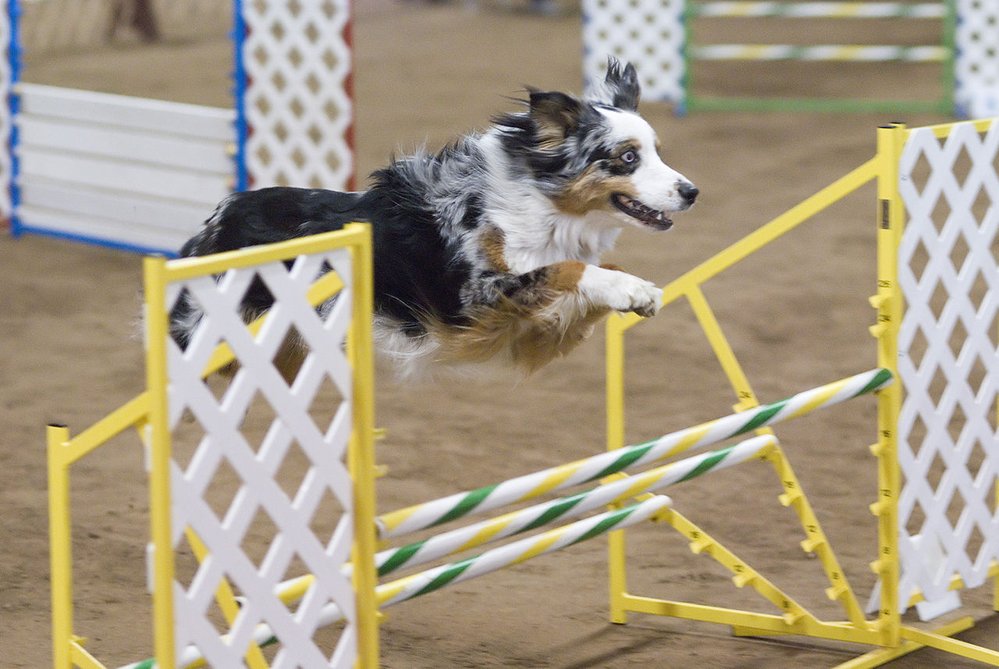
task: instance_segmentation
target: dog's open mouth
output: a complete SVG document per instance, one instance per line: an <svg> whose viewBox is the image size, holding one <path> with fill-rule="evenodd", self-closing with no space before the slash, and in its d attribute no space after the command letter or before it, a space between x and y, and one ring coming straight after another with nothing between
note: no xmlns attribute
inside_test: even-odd
<svg viewBox="0 0 999 669"><path fill-rule="evenodd" d="M615 207L624 213L638 220L644 224L657 230L667 230L671 228L673 224L672 220L667 217L664 212L652 208L639 201L621 193L616 193L612 195L611 200Z"/></svg>

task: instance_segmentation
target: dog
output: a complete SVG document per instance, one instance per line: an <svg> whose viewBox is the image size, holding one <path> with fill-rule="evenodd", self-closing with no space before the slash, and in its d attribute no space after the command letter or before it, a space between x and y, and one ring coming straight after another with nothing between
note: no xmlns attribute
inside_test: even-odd
<svg viewBox="0 0 999 669"><path fill-rule="evenodd" d="M351 221L370 222L373 236L375 344L404 378L493 361L530 373L575 348L611 310L653 316L661 305L661 291L650 282L600 262L600 256L612 248L623 226L662 232L672 227L672 215L692 207L699 192L692 182L663 162L655 131L638 113L640 88L635 67L610 58L605 79L586 98L528 87L524 111L497 114L488 130L464 135L435 154L419 151L372 173L370 189L359 193L277 186L237 193L223 199L198 233L181 248L181 257L200 256L340 229ZM184 347L202 314L190 299L181 299L171 314L171 336ZM258 280L242 303L247 322L266 311L273 298ZM281 359L287 379L292 377L305 355L302 344L288 341Z"/></svg>

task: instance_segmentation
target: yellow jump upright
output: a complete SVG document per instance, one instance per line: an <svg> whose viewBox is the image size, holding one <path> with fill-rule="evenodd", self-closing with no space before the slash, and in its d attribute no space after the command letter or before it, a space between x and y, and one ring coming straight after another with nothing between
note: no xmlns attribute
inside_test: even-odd
<svg viewBox="0 0 999 669"><path fill-rule="evenodd" d="M72 464L120 433L135 427L147 449L149 465L154 656L130 667L268 666L269 657L292 656L300 666L377 667L378 657L374 513L371 237L368 226L356 224L334 233L214 256L170 261L152 257L145 262L146 303L147 391L74 438L65 427L49 427L49 455L54 659L57 668L106 666L85 649L73 623L73 607L69 478ZM294 611L284 603L275 588L293 559L312 567L313 575ZM275 307L248 325L240 308L244 293L256 286L263 286L275 297ZM264 516L273 533L266 556L249 556L243 549L242 536ZM170 337L168 315L180 309L198 320L190 340L181 344ZM274 365L287 345L307 346L309 351L291 378L286 379ZM255 445L242 432L261 401L268 406L269 425L262 443ZM221 512L210 504L222 469L238 474L231 501ZM292 450L306 462L302 480L280 481L281 466ZM313 639L314 633L338 617L345 620L331 650ZM174 436L185 414L200 428L200 439ZM177 549L186 542L198 560L177 570ZM214 392L208 377L223 368L231 378ZM217 635L220 618L228 628L222 639Z"/></svg>
<svg viewBox="0 0 999 669"><path fill-rule="evenodd" d="M877 365L896 380L878 390L878 439L870 448L877 458L878 490L869 510L878 518L878 545L869 566L879 578L877 616L868 620L783 451L776 447L766 458L774 466L783 489L779 502L795 510L803 527L802 549L819 557L826 575L825 595L841 605L843 620L821 620L674 508L664 519L687 539L693 552L706 554L732 572L735 586L754 588L777 609L771 614L632 595L627 586L624 531L611 533L609 545L610 614L612 622L625 623L629 612L671 616L730 625L736 634L789 634L852 642L878 647L841 667L875 667L926 645L999 667L999 652L949 638L974 624L967 616L930 633L902 622L901 613L910 606L928 600L943 608L947 591L980 584L999 573L999 543L986 541L977 554L940 528L946 526L935 506L940 503L913 482L919 472L906 471L907 486L901 484L899 448L917 450L929 447L899 429L901 411L923 411L923 421L930 422L938 403L944 405L939 389L929 408L912 405L931 393L920 385L922 376L900 353L919 329L932 341L933 333L953 327L956 315L943 324L919 322L932 310L921 307L934 288L908 266L919 235L945 259L958 235L992 237L959 268L948 267L946 259L930 262L954 302L963 305L972 291L983 291L971 284L976 271L996 276L995 231L999 199L999 178L995 168L999 144L999 119L910 130L896 123L879 129L876 157L664 287L664 306L686 297L736 395L739 409L756 407L757 399L701 288L704 283L871 181L877 181L877 291L869 300L877 315L869 331L876 340ZM961 360L977 356L991 380L991 394L961 408L968 421L976 421L983 456L992 464L993 480L985 483L985 500L976 505L978 527L995 527L999 513L991 500L999 486L999 443L989 425L997 410L996 331L992 328L997 292L994 281L988 281L989 299L978 296L979 312L964 308L960 317L969 337L961 356L937 354L961 397L973 373ZM607 397L608 449L619 449L625 444L625 335L641 318L613 315L607 325ZM940 544L945 559L954 569L943 579L929 580L913 517L900 518L900 501L916 499L929 517L918 532ZM933 221L935 202L946 196L952 212L945 221ZM988 207L963 192L964 184L979 185L987 197ZM971 168L957 166L955 160L962 151L973 157ZM970 522L965 514L955 523L959 529ZM929 343L947 349L947 333L940 342ZM961 490L966 499L983 491ZM965 443L932 446L967 448ZM760 427L758 433L772 434L770 428ZM936 498L954 492L937 490Z"/></svg>

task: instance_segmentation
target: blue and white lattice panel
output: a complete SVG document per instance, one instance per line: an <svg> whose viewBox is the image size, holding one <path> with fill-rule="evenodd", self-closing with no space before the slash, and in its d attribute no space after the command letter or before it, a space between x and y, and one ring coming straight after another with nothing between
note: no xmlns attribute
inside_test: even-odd
<svg viewBox="0 0 999 669"><path fill-rule="evenodd" d="M8 218L12 212L12 205L10 197L10 189L12 177L11 153L3 149L0 153L0 218ZM0 94L3 100L8 100L12 92L13 76L11 64L12 58L0 58ZM0 105L0 146L6 147L10 146L10 139L13 122L10 104ZM12 29L9 12L0 12L0 46L5 54L10 52L11 45Z"/></svg>

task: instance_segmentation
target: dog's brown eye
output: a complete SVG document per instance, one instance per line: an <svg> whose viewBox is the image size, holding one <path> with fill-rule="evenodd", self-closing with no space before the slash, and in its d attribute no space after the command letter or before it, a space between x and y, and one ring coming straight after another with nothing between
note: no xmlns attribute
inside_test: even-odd
<svg viewBox="0 0 999 669"><path fill-rule="evenodd" d="M620 155L620 160L625 164L632 164L638 161L638 154L633 150L629 150Z"/></svg>

